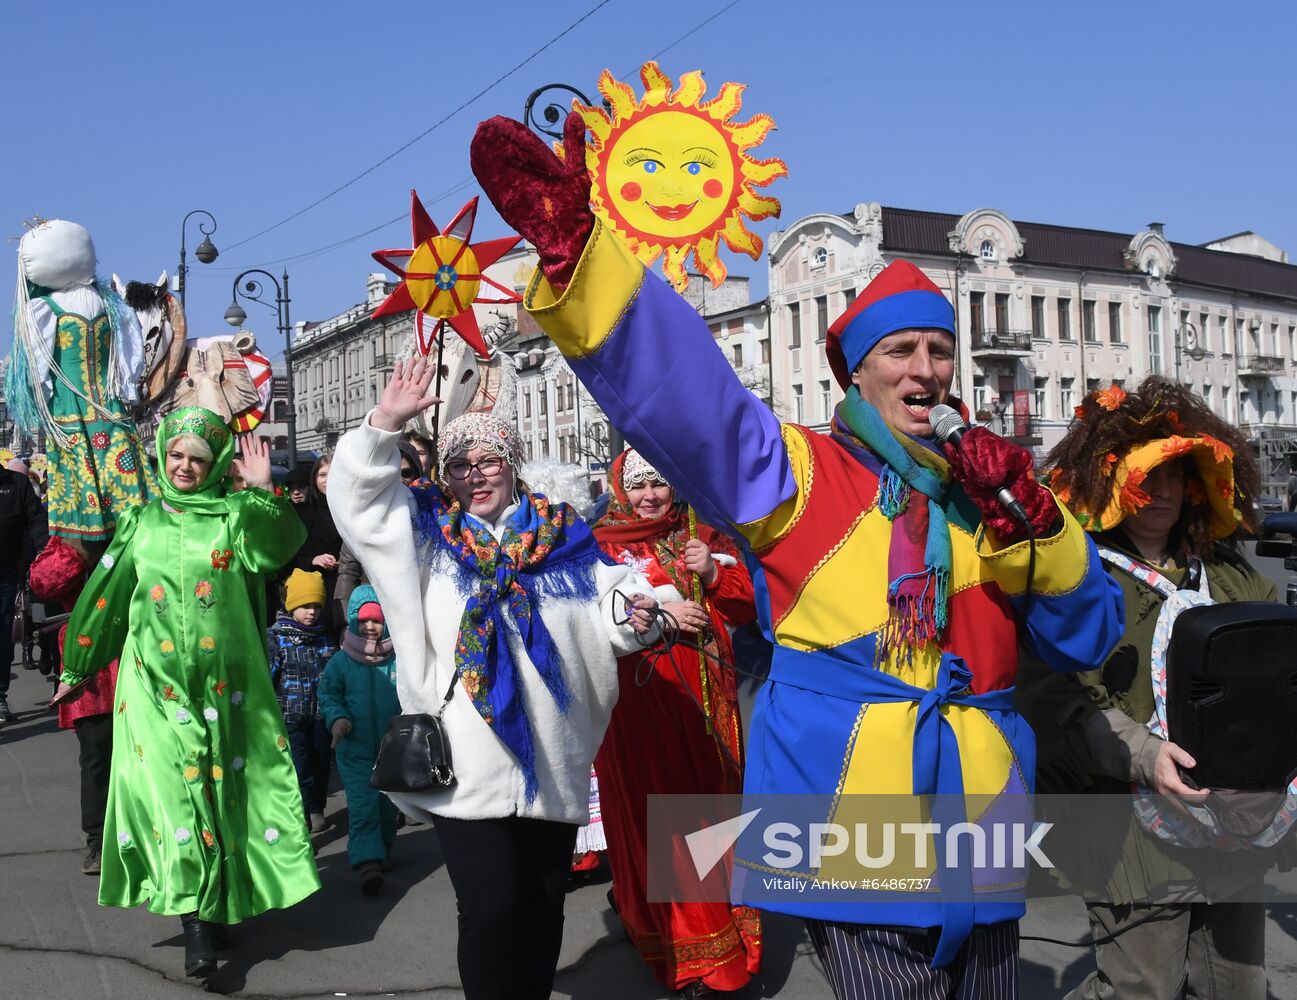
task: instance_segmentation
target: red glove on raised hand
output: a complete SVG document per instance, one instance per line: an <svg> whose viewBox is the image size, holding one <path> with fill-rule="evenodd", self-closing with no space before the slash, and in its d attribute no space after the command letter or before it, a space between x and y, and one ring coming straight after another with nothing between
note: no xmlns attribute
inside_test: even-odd
<svg viewBox="0 0 1297 1000"><path fill-rule="evenodd" d="M953 475L982 514L984 524L993 531L999 541L1007 543L1022 541L1028 536L1025 529L1005 508L996 495L1004 487L1022 504L1036 538L1053 535L1058 519L1058 511L1053 495L1033 478L1033 460L1030 452L979 426L970 428L963 433L958 447L948 443L944 449L951 466Z"/></svg>
<svg viewBox="0 0 1297 1000"><path fill-rule="evenodd" d="M585 161L585 122L577 112L569 113L564 126L564 159L560 159L541 138L520 122L498 116L479 124L470 147L471 168L480 185L505 222L536 247L544 275L557 290L567 287L595 224L590 207L590 180Z"/></svg>

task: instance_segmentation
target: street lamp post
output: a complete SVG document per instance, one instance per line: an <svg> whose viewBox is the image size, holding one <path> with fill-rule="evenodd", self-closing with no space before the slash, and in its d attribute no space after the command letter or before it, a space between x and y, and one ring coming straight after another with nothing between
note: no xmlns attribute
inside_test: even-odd
<svg viewBox="0 0 1297 1000"><path fill-rule="evenodd" d="M1181 368L1182 354L1187 353L1193 361L1202 361L1206 354L1198 341L1198 335L1196 329L1192 323L1186 323L1178 327L1175 334L1175 374L1177 383L1181 382Z"/></svg>
<svg viewBox="0 0 1297 1000"><path fill-rule="evenodd" d="M179 262L177 273L177 294L183 310L185 303L185 284L187 271L185 238L186 234L186 225L190 217L197 214L206 216L210 223L210 228L202 221L197 225L204 238L195 251L195 256L201 263L208 264L214 261L220 253L210 239L210 235L217 229L217 223L211 213L201 209L189 212L182 221L182 231Z"/></svg>
<svg viewBox="0 0 1297 1000"><path fill-rule="evenodd" d="M288 430L288 466L290 470L297 466L296 417L289 306L289 277L285 268L282 274L282 283L267 271L255 268L243 271L234 279L232 303L224 314L225 321L235 328L242 326L248 316L238 302L239 297L269 305L262 297L264 291L263 282L248 275L260 275L271 282L276 291L275 307L277 315L279 331L284 340L284 356L287 373L287 409L285 420ZM248 279L241 290L240 283Z"/></svg>
<svg viewBox="0 0 1297 1000"><path fill-rule="evenodd" d="M565 92L577 98L586 106L591 106L591 101L583 92L572 86L561 83L551 83L538 88L531 93L525 101L523 119L527 126L549 137L561 140L563 136L563 124L568 110L553 100L545 100L540 112L544 120L544 125L535 116L537 103L547 91L557 90Z"/></svg>

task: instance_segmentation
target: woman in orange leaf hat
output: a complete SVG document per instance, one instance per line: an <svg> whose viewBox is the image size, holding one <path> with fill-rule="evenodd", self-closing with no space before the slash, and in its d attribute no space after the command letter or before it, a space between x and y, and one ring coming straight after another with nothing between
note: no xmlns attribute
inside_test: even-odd
<svg viewBox="0 0 1297 1000"><path fill-rule="evenodd" d="M1197 803L1207 795L1186 785L1179 770L1196 765L1192 755L1148 726L1155 713L1154 662L1160 651L1153 638L1168 592L1191 589L1212 602L1275 600L1276 586L1251 568L1241 550L1242 529L1254 529L1260 476L1243 434L1215 415L1191 389L1162 376L1151 376L1130 392L1117 385L1090 394L1076 411L1077 419L1046 460L1052 487L1092 535L1108 569L1123 589L1126 631L1100 669L1074 674L1055 673L1029 657L1020 666L1017 705L1038 735L1037 792L1129 794L1133 784ZM1093 845L1104 857L1064 867L1070 882L1087 894L1089 915L1096 967L1067 1000L1130 997L1206 996L1264 1000L1264 905L1259 902L1151 904L1159 888L1173 883L1195 884L1204 862L1194 849L1170 846L1138 825L1133 813L1121 845ZM1273 857L1236 850L1211 858L1211 867L1236 884L1258 883Z"/></svg>
<svg viewBox="0 0 1297 1000"><path fill-rule="evenodd" d="M761 940L757 911L725 902L655 902L648 898L646 804L651 794L736 794L742 790L742 744L735 678L720 662L734 659L727 627L752 622L756 616L752 583L733 543L706 525L698 523L664 478L638 453L630 449L615 458L610 471L611 503L593 530L601 549L615 560L634 566L654 585L659 603L678 620L683 638L668 658L642 653L618 658L620 696L595 761L613 879L612 899L629 936L657 979L686 997L703 998L742 988L760 968Z"/></svg>

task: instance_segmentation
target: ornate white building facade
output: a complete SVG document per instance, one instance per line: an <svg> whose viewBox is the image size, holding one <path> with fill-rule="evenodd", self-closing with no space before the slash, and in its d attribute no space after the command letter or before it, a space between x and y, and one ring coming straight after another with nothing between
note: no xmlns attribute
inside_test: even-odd
<svg viewBox="0 0 1297 1000"><path fill-rule="evenodd" d="M1201 246L1170 242L1156 222L1133 235L1018 222L992 208L975 209L960 216L864 203L848 215L814 214L798 220L769 240L771 318L775 395L789 400L787 417L824 430L841 394L824 360L823 341L828 326L888 263L902 257L918 265L956 305L959 353L955 389L978 419L1044 454L1061 436L1084 394L1113 382L1135 384L1151 371L1171 375L1195 388L1218 414L1243 428L1266 454L1265 442L1297 440L1297 269L1277 247L1249 232ZM1280 489L1278 466L1264 469L1270 490Z"/></svg>
<svg viewBox="0 0 1297 1000"><path fill-rule="evenodd" d="M607 466L622 446L622 439L576 378L558 350L525 311L520 314L517 340L505 348L511 352L519 370L517 422L529 459L550 458L583 466L590 478L593 494L605 489ZM768 399L772 383L766 304L751 304L747 277L729 277L717 289L699 275L693 275L683 297L707 320L714 337L747 386L763 399Z"/></svg>
<svg viewBox="0 0 1297 1000"><path fill-rule="evenodd" d="M373 318L372 313L397 286L380 272L367 276L365 299L339 314L320 322L298 322L294 330L293 373L299 450L329 451L342 433L357 425L376 403L397 359L413 355L414 311ZM493 279L521 293L535 265L535 252L528 247L521 247L497 261L486 273ZM478 303L472 307L483 331L510 328L517 323L518 306L511 303Z"/></svg>

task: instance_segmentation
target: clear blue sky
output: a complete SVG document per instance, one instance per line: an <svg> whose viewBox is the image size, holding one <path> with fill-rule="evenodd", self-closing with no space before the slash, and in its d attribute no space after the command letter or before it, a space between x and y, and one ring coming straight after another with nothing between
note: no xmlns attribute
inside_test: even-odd
<svg viewBox="0 0 1297 1000"><path fill-rule="evenodd" d="M657 53L667 74L704 69L711 94L726 79L748 83L745 111L773 114L779 129L755 152L785 158L791 174L768 190L782 200L784 224L815 211L844 212L860 201L953 212L991 205L1018 219L1132 232L1157 219L1173 241L1199 242L1251 228L1297 255L1297 172L1292 45L1297 35L1297 4L1286 2L894 3L745 0L672 45L731 0L612 0L518 71L443 125L323 204L255 241L233 245L314 201L402 146L591 9L598 0L462 4L337 2L65 3L6 5L0 15L7 81L1 112L0 213L4 236L17 236L28 216L63 217L85 224L96 240L101 273L148 280L177 264L181 217L195 207L215 213L220 259L208 267L191 261L200 236L190 224L189 316L193 336L229 331L222 320L236 270L303 254L401 216L403 220L327 253L290 263L293 320L326 318L362 299L372 249L408 245L408 189L430 198L469 178L468 143L477 120L499 113L519 116L526 93L542 83L565 80L591 92L602 68L626 75ZM248 304L249 324L273 345L274 314ZM764 265L729 255L726 262L764 291ZM431 205L434 218L444 222L475 189ZM484 200L478 235L500 235L502 226ZM14 275L13 242L3 265Z"/></svg>

